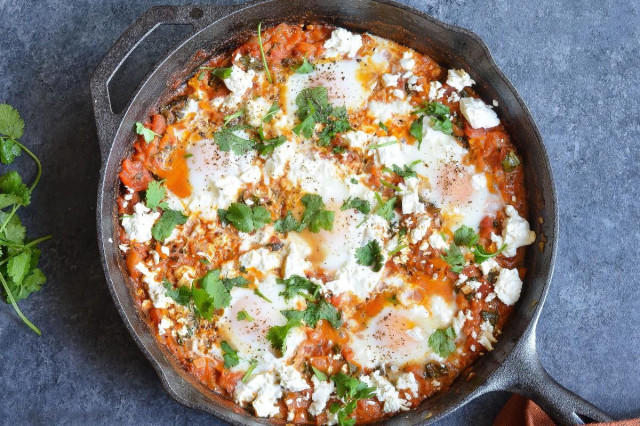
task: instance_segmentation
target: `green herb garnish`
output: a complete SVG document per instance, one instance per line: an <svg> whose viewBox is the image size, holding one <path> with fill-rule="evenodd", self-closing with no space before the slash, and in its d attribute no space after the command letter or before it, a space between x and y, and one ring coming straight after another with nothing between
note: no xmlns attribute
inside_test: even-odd
<svg viewBox="0 0 640 426"><path fill-rule="evenodd" d="M299 295L308 300L316 300L319 294L320 286L316 284L304 277L296 275L293 275L286 279L276 279L277 283L285 286L285 290L279 294L288 301L298 295Z"/></svg>
<svg viewBox="0 0 640 426"><path fill-rule="evenodd" d="M144 140L148 143L152 142L155 138L156 136L158 137L162 136L158 134L147 128L140 122L136 122L135 127L136 125L136 133L143 136Z"/></svg>
<svg viewBox="0 0 640 426"><path fill-rule="evenodd" d="M158 208L167 209L168 207L167 203L161 201L166 197L166 190L159 181L154 180L149 183L145 196L146 200L146 205L149 209L154 210Z"/></svg>
<svg viewBox="0 0 640 426"><path fill-rule="evenodd" d="M241 203L232 203L227 210L219 209L218 213L222 220L225 222L231 223L235 228L243 232L252 232L271 222L271 218L269 213L263 206L254 206L253 208Z"/></svg>
<svg viewBox="0 0 640 426"><path fill-rule="evenodd" d="M306 57L304 57L303 60L302 64L295 70L296 73L301 74L307 74L313 71L315 67L314 66L314 65L309 62L308 61Z"/></svg>
<svg viewBox="0 0 640 426"><path fill-rule="evenodd" d="M363 213L363 214L367 214L370 212L371 208L369 201L362 199L358 197L350 197L344 201L343 205L341 206L341 210L345 210L353 208Z"/></svg>
<svg viewBox="0 0 640 426"><path fill-rule="evenodd" d="M247 322L252 322L255 320L254 319L246 310L242 310L237 313L237 320L241 321L244 320L249 321Z"/></svg>
<svg viewBox="0 0 640 426"><path fill-rule="evenodd" d="M376 272L380 271L384 264L384 258L381 247L378 241L374 239L369 241L365 246L356 249L355 255L357 263L361 265L367 266L371 266L373 271Z"/></svg>
<svg viewBox="0 0 640 426"><path fill-rule="evenodd" d="M502 167L505 172L511 172L514 170L521 164L517 156L513 150L511 150L506 156L502 162Z"/></svg>
<svg viewBox="0 0 640 426"><path fill-rule="evenodd" d="M432 350L442 357L445 358L455 351L455 345L454 341L456 336L456 334L452 326L448 326L450 327L438 329L432 333L429 338L428 343Z"/></svg>
<svg viewBox="0 0 640 426"><path fill-rule="evenodd" d="M223 126L226 127L229 122L235 119L244 115L246 110L242 109L232 114L228 115L224 117L224 121Z"/></svg>
<svg viewBox="0 0 640 426"><path fill-rule="evenodd" d="M273 83L266 59L263 46L261 32L261 27L262 23L260 22L258 25L257 33L258 37L259 47L261 54L263 64L269 83Z"/></svg>
<svg viewBox="0 0 640 426"><path fill-rule="evenodd" d="M255 369L258 364L258 360L254 359L252 360L251 360L249 368L241 379L243 383L247 383L252 373Z"/></svg>
<svg viewBox="0 0 640 426"><path fill-rule="evenodd" d="M182 225L187 222L188 217L179 211L169 209L165 209L161 217L152 227L152 235L157 241L162 242L171 235L174 228L178 225Z"/></svg>
<svg viewBox="0 0 640 426"><path fill-rule="evenodd" d="M224 366L227 369L235 366L239 364L240 359L237 353L237 351L232 348L226 341L222 341L220 346L223 352Z"/></svg>
<svg viewBox="0 0 640 426"><path fill-rule="evenodd" d="M233 132L248 129L252 126L245 125L238 125L222 129L214 133L214 140L221 150L227 152L232 151L237 155L243 155L255 148L255 141L248 139L244 139Z"/></svg>

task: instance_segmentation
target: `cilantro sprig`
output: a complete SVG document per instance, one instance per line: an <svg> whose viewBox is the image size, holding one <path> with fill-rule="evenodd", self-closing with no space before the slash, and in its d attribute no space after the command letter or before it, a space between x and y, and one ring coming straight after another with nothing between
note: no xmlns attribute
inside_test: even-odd
<svg viewBox="0 0 640 426"><path fill-rule="evenodd" d="M154 137L158 137L162 136L158 134L147 128L140 122L136 122L135 127L136 125L136 132L138 135L142 135L146 143L154 142L152 141L156 138Z"/></svg>
<svg viewBox="0 0 640 426"><path fill-rule="evenodd" d="M297 96L295 101L298 108L296 113L300 121L300 123L292 129L297 134L301 134L306 138L311 138L314 133L316 124L319 123L326 125L318 135L318 144L321 146L329 146L334 137L339 133L345 132L352 129L349 122L346 108L344 106L338 107L334 107L329 104L327 87L318 86L304 89Z"/></svg>
<svg viewBox="0 0 640 426"><path fill-rule="evenodd" d="M264 50L262 39L261 28L262 30L262 24L261 21L258 25L257 33L260 51L265 72L269 83L273 83L273 82L268 66L265 55Z"/></svg>
<svg viewBox="0 0 640 426"><path fill-rule="evenodd" d="M379 272L382 268L384 264L384 258L380 244L377 240L374 239L369 241L366 245L357 249L355 253L356 261L359 265L370 266L374 272Z"/></svg>
<svg viewBox="0 0 640 426"><path fill-rule="evenodd" d="M457 245L470 247L474 255L474 261L479 264L498 255L506 248L506 244L503 244L495 253L491 253L486 250L482 244L479 244L479 235L471 228L465 225L464 225L454 232L454 243Z"/></svg>
<svg viewBox="0 0 640 426"><path fill-rule="evenodd" d="M344 404L332 403L329 409L330 412L337 415L339 426L353 426L356 420L350 417L357 405L358 400L373 397L377 388L370 387L364 382L340 372L331 378L336 386L336 392L337 396L344 400Z"/></svg>
<svg viewBox="0 0 640 426"><path fill-rule="evenodd" d="M315 69L315 66L309 62L305 56L302 63L295 71L296 73L301 74L307 74L311 72Z"/></svg>
<svg viewBox="0 0 640 426"><path fill-rule="evenodd" d="M358 197L350 197L344 201L343 205L341 206L341 210L345 210L353 208L363 213L363 214L367 214L370 212L371 208L369 201L362 199Z"/></svg>
<svg viewBox="0 0 640 426"><path fill-rule="evenodd" d="M243 203L232 203L227 210L221 209L218 210L218 215L223 223L230 223L240 231L245 232L252 232L262 227L266 224L271 223L270 213L263 206L254 206L253 208Z"/></svg>
<svg viewBox="0 0 640 426"><path fill-rule="evenodd" d="M18 140L24 135L24 123L17 110L7 104L0 104L0 161L6 165L12 164L16 157L23 151L35 162L37 169L36 175L30 186L26 185L19 174L14 171L9 171L0 177L0 280L3 290L3 296L7 302L11 304L17 314L26 325L39 335L41 331L30 321L26 317L18 307L17 301L27 298L31 294L40 290L46 281L46 277L38 267L40 252L35 246L51 238L50 235L26 242L26 230L16 213L19 208L30 204L32 193L39 181L42 173L42 167L38 158Z"/></svg>
<svg viewBox="0 0 640 426"><path fill-rule="evenodd" d="M325 205L321 196L314 194L305 194L301 199L302 204L306 207L300 222L294 218L290 210L283 219L276 220L274 224L275 230L280 233L286 233L292 231L300 232L306 228L314 233L318 233L322 228L329 231L333 229L334 212L324 209Z"/></svg>
<svg viewBox="0 0 640 426"><path fill-rule="evenodd" d="M428 343L432 350L442 357L445 358L455 351L455 343L454 343L456 335L455 331L452 326L448 326L450 327L438 329L433 332L429 338Z"/></svg>
<svg viewBox="0 0 640 426"><path fill-rule="evenodd" d="M420 141L422 140L423 122L423 116L430 116L431 118L430 124L432 128L448 135L453 134L452 123L449 118L450 111L449 107L437 102L426 103L424 107L413 111L413 114L418 115L417 119L413 121L410 127L410 134Z"/></svg>
<svg viewBox="0 0 640 426"><path fill-rule="evenodd" d="M287 301L299 295L310 301L315 301L319 295L320 286L306 278L298 275L293 275L286 279L276 279L277 283L285 286L285 290L279 294L285 298L286 302Z"/></svg>

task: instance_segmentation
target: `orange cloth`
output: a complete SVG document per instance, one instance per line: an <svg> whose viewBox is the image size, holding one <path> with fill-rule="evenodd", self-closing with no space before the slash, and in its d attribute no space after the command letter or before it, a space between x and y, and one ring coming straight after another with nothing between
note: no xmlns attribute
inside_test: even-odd
<svg viewBox="0 0 640 426"><path fill-rule="evenodd" d="M555 423L546 415L542 409L533 402L519 395L513 395L507 402L494 421L494 426L555 426ZM640 426L640 419L632 419L607 423L599 423L591 425L610 426Z"/></svg>

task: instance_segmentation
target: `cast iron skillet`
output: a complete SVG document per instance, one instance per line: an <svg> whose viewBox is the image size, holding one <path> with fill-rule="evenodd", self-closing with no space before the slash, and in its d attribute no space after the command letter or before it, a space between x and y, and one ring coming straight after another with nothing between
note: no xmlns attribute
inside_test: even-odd
<svg viewBox="0 0 640 426"><path fill-rule="evenodd" d="M99 245L108 285L121 315L135 340L157 371L167 392L179 402L187 406L200 409L235 424L262 424L270 421L253 417L196 382L156 340L138 313L127 283L128 278L116 238L118 227L116 205L121 160L131 152L134 123L143 120L153 108L167 100L173 83L183 81L202 62L193 58L197 51L220 51L235 47L261 21L266 26L283 22L323 22L385 37L429 55L444 65L469 70L483 99L499 99L498 111L524 160L526 185L529 191L530 221L538 237L537 242L529 249L526 261L528 270L521 298L495 349L479 359L474 365L472 378L460 377L449 390L427 400L416 410L385 420L385 424L426 424L437 420L482 394L497 390L513 391L533 399L559 424L612 420L609 416L554 381L542 367L536 353L535 338L537 321L550 284L557 244L558 224L555 192L550 164L540 135L527 108L514 88L493 61L486 45L470 31L448 25L406 6L387 0L322 0L264 0L237 6L202 6L154 7L137 20L120 38L106 55L90 79L102 159L101 177L98 191L97 222ZM106 85L135 47L161 24L188 24L194 28L193 34L172 51L145 79L122 113L113 114Z"/></svg>

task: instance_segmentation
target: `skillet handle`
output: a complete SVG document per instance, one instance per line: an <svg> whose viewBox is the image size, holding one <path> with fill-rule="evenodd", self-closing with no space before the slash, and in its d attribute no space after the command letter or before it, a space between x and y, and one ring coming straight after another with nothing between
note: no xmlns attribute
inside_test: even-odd
<svg viewBox="0 0 640 426"><path fill-rule="evenodd" d="M498 385L502 389L517 393L532 400L544 410L554 422L560 425L568 425L585 424L597 422L610 422L615 420L606 413L558 383L549 375L540 362L536 349L534 328L527 339L523 339L502 366L506 370L498 376L502 378L502 383Z"/></svg>
<svg viewBox="0 0 640 426"><path fill-rule="evenodd" d="M246 5L238 6L210 6L204 7L182 6L158 6L150 8L125 31L105 55L91 76L90 81L90 86L102 160L105 161L121 121L127 108L120 113L114 113L109 95L108 85L110 81L136 47L158 27L163 24L184 24L193 26L195 33L214 21Z"/></svg>

